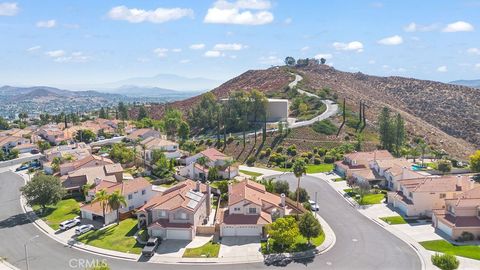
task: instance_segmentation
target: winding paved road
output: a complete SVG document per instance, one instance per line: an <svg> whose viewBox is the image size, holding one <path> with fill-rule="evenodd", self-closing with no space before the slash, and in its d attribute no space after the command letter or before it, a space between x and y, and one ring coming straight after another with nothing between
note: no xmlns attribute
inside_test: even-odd
<svg viewBox="0 0 480 270"><path fill-rule="evenodd" d="M336 243L333 248L326 253L318 256L311 262L293 262L284 268L289 269L382 269L397 269L401 270L412 269L421 269L420 261L413 249L402 241L392 235L359 213L353 208L327 183L317 178L306 176L302 178L302 184L314 197L314 192L318 192L318 202L321 208L319 213L329 224L336 233ZM26 269L24 254L24 242L36 235L40 236L29 244L29 262L31 270L84 269L78 266L79 260L105 259L106 258L84 252L60 244L39 231L31 222L22 211L19 200L19 189L23 183L22 178L11 172L0 173L0 256L6 257L10 263L22 269ZM113 270L134 269L152 269L227 270L239 270L273 268L262 263L235 265L168 265L134 262L110 258L106 259ZM291 174L285 174L281 177L289 180L292 187L296 181Z"/></svg>

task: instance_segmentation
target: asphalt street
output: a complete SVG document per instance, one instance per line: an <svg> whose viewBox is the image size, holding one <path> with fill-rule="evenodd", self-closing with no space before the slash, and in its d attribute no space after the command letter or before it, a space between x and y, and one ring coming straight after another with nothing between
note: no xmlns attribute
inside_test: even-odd
<svg viewBox="0 0 480 270"><path fill-rule="evenodd" d="M306 176L302 178L302 187L305 187L313 198L316 191L320 209L319 214L329 223L336 235L336 243L332 249L312 260L293 262L282 268L289 269L397 269L421 269L420 259L411 247L359 213L351 206L332 188L325 182L317 178ZM234 265L189 265L183 264L171 265L129 261L104 257L92 254L58 243L37 229L22 211L19 199L19 189L23 184L23 179L14 173L10 172L0 173L0 256L6 258L8 262L21 269L26 269L24 244L35 235L40 236L28 243L29 265L31 270L84 269L87 261L98 260L106 260L112 269L184 269L235 270L277 268L276 266L268 266L262 263ZM296 187L296 179L291 175L285 173L282 177L288 180L292 187Z"/></svg>

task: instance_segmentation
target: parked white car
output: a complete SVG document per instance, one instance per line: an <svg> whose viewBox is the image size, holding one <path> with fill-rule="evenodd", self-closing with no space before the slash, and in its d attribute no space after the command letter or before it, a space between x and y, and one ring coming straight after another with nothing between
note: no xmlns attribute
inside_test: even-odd
<svg viewBox="0 0 480 270"><path fill-rule="evenodd" d="M66 230L74 227L80 224L81 223L80 218L76 217L78 218L76 218L62 222L59 226L61 230Z"/></svg>
<svg viewBox="0 0 480 270"><path fill-rule="evenodd" d="M310 204L312 212L313 211L319 211L319 206L315 201L311 200L309 200L308 203Z"/></svg>
<svg viewBox="0 0 480 270"><path fill-rule="evenodd" d="M85 233L89 231L94 229L94 226L91 224L85 224L87 225L82 225L76 228L75 231L75 235L80 235Z"/></svg>

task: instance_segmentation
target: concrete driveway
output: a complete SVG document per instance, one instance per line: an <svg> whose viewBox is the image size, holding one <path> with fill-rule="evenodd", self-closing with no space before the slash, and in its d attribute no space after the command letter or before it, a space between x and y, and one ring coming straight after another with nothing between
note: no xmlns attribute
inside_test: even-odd
<svg viewBox="0 0 480 270"><path fill-rule="evenodd" d="M246 258L254 259L259 257L263 258L263 257L260 251L260 237L222 237L221 245L219 253L219 258L230 258L234 259L243 260Z"/></svg>

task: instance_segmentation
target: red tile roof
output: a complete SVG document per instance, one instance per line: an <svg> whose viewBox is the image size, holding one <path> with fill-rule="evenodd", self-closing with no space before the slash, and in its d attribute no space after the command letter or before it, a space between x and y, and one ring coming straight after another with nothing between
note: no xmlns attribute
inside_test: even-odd
<svg viewBox="0 0 480 270"><path fill-rule="evenodd" d="M230 159L232 158L222 153L216 149L214 148L209 148L199 153L206 157L210 160L214 162L218 160L225 160Z"/></svg>

